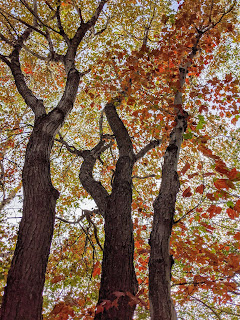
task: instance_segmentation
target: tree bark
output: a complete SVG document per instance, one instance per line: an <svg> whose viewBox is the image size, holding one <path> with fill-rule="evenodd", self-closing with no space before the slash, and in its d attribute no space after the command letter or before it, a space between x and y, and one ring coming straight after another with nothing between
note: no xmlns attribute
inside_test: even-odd
<svg viewBox="0 0 240 320"><path fill-rule="evenodd" d="M50 177L50 166L49 155L53 141L53 135L48 135L43 133L41 123L33 131L27 147L23 172L23 188L24 192L23 215L20 225L17 244L8 277L7 285L5 289L1 312L1 320L38 320L42 319L41 313L42 309L42 292L45 278L45 274L54 226L55 207L58 196L58 192L52 185Z"/></svg>
<svg viewBox="0 0 240 320"><path fill-rule="evenodd" d="M109 124L117 141L119 153L119 157L114 175L111 194L109 195L100 182L94 180L92 173L93 168L96 161L103 149L104 142L100 141L98 145L90 151L85 151L81 154L84 160L80 170L80 180L83 186L91 195L97 204L99 211L103 216L105 220L105 237L102 267L102 271L98 305L95 320L104 320L108 319L129 320L133 318L135 307L129 296L136 294L138 286L133 263L134 250L133 225L131 215L132 193L132 174L133 166L136 160L133 150L132 143L126 128L116 112L115 106L121 103L121 99L117 98L105 106L105 112Z"/></svg>
<svg viewBox="0 0 240 320"><path fill-rule="evenodd" d="M195 43L189 55L186 63L179 67L179 90L176 92L174 101L176 117L175 118L175 126L170 135L170 140L164 156L164 161L162 169L162 179L159 193L153 204L154 212L153 225L150 237L150 247L151 245L149 264L149 292L151 320L177 320L177 315L171 297L170 287L171 283L171 270L174 260L170 253L170 238L172 229L175 210L176 198L180 187L177 168L183 135L187 127L188 113L182 109L182 93L189 67L198 50L199 43L203 33L198 31Z"/></svg>
<svg viewBox="0 0 240 320"><path fill-rule="evenodd" d="M162 171L162 180L159 194L154 203L154 213L153 226L150 238L150 244L151 248L149 264L149 290L150 306L151 320L176 320L177 318L173 303L172 303L170 290L171 272L173 261L173 257L169 255L170 248L169 244L173 222L173 218L175 210L176 197L179 189L179 180L177 172L177 166L180 148L182 140L182 135L186 128L187 114L181 115L179 114L177 118L177 125L172 132L169 145L165 153Z"/></svg>
<svg viewBox="0 0 240 320"><path fill-rule="evenodd" d="M35 121L26 152L22 178L24 198L23 207L23 215L20 225L16 247L3 297L3 301L0 312L0 320L42 320L42 293L44 285L45 275L54 227L55 209L57 199L59 194L52 184L50 170L50 155L56 133L60 128L73 106L77 93L81 74L75 69L75 61L76 53L80 43L89 29L95 25L104 6L108 0L101 0L91 18L86 23L80 16L80 24L73 38L70 39L63 29L60 14L60 1L57 6L56 15L59 32L68 47L64 56L55 53L49 31L45 32L39 29L37 24L28 27L15 42L5 41L13 47L12 53L8 57L0 55L1 60L9 66L15 81L16 87L28 106L33 112L35 116ZM64 93L56 107L47 114L46 109L42 101L37 99L26 83L20 64L20 53L25 42L31 34L33 29L45 37L49 45L50 59L57 62L61 61L64 65L67 77ZM35 2L34 13L28 3L22 3L34 16L34 20L41 24L41 20L38 16L37 9L37 2Z"/></svg>
<svg viewBox="0 0 240 320"><path fill-rule="evenodd" d="M129 174L132 172L133 162L129 157L120 157L117 163L112 193L109 198L105 214L105 237L102 267L101 284L99 294L99 300L98 305L107 300L113 301L117 301L118 306L113 306L108 309L104 308L104 312L96 314L95 319L100 320L110 319L117 320L129 320L133 318L133 314L136 306L130 304L131 301L126 293L129 292L134 296L137 291L137 282L133 262L134 248L133 229L133 225L131 217L132 189L131 181L126 178L126 170ZM117 297L122 294L119 300Z"/></svg>

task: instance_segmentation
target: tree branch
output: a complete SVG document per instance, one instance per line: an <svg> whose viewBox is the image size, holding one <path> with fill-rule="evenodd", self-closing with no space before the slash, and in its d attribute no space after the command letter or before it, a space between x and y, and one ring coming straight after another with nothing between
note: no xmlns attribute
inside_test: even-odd
<svg viewBox="0 0 240 320"><path fill-rule="evenodd" d="M70 44L70 40L66 34L63 28L60 15L60 4L61 2L59 1L57 6L56 15L58 25L60 33L60 34L64 39L69 46Z"/></svg>
<svg viewBox="0 0 240 320"><path fill-rule="evenodd" d="M98 213L98 210L82 210L82 214L78 219L74 221L70 221L61 217L57 216L56 215L56 219L62 222L70 224L79 224L84 218L89 216L90 215L94 213Z"/></svg>
<svg viewBox="0 0 240 320"><path fill-rule="evenodd" d="M88 22L86 23L91 25L90 26L96 25L95 24L99 16L102 11L104 6L109 0L101 0L95 12Z"/></svg>
<svg viewBox="0 0 240 320"><path fill-rule="evenodd" d="M156 139L151 141L135 155L135 161L137 161L143 157L147 152L151 150L157 146L159 146L162 141L161 139Z"/></svg>
<svg viewBox="0 0 240 320"><path fill-rule="evenodd" d="M20 48L16 48L18 49L14 49L10 56L11 62L9 66L11 69L15 82L17 88L19 92L25 101L27 105L31 108L34 113L36 118L46 114L46 111L42 101L37 99L29 87L27 86L23 73L22 74L19 58L19 54ZM23 42L22 45L23 47Z"/></svg>
<svg viewBox="0 0 240 320"><path fill-rule="evenodd" d="M119 116L116 110L116 106L119 106L123 98L123 93L122 95L115 97L111 102L107 103L104 110L109 124L114 135L116 139L119 151L119 157L123 156L127 156L132 155L130 156L134 157L132 141L125 126Z"/></svg>

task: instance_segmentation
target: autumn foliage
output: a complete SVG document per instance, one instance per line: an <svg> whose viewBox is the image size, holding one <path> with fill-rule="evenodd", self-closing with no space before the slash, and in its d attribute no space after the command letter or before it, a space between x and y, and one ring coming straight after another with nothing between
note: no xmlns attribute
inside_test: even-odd
<svg viewBox="0 0 240 320"><path fill-rule="evenodd" d="M134 319L150 319L149 290L149 258L152 253L153 221L156 216L156 204L163 193L164 169L180 120L184 123L181 128L180 147L175 157L178 179L173 219L170 223L171 293L179 319L237 319L240 314L239 303L240 240L239 217L240 213L239 116L239 66L236 57L239 52L239 4L235 1L184 0L175 2L142 0L86 1L14 1L0 1L0 46L1 134L0 165L1 174L0 233L0 280L2 297L17 237L18 222L22 215L22 200L23 196L21 172L24 165L24 156L29 138L36 124L36 113L26 105L26 99L16 87L16 76L9 65L16 44L27 27L33 29L22 45L19 62L26 84L44 105L46 116L53 113L67 86L69 68L65 58L79 27L94 17L99 4L103 4L95 23L87 29L76 50L73 65L81 76L73 103L53 137L52 149L49 160L52 184L60 193L56 208L56 218L43 295L43 320L93 319L112 310L120 310L124 300L135 312ZM114 107L132 145L134 158L131 176L131 215L134 238L134 264L138 287L138 292L115 290L109 299L98 300L101 283L105 217L94 196L81 182L81 170L88 150L95 160L90 177L99 183L109 196L114 192L116 169L121 153L122 141L114 131L106 108L110 104Z"/></svg>

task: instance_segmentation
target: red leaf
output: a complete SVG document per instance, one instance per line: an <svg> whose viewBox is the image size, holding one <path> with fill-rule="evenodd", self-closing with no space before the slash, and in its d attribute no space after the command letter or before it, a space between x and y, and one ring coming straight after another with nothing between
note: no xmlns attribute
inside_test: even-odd
<svg viewBox="0 0 240 320"><path fill-rule="evenodd" d="M228 208L226 211L228 215L231 219L234 219L239 216L239 213L234 210L235 209Z"/></svg>
<svg viewBox="0 0 240 320"><path fill-rule="evenodd" d="M222 209L221 207L218 207L214 205L211 205L208 209L207 211L211 214L209 216L211 219L214 215L219 214L221 213Z"/></svg>
<svg viewBox="0 0 240 320"><path fill-rule="evenodd" d="M125 293L124 292L116 291L112 293L118 298L123 297L121 296L125 296Z"/></svg>
<svg viewBox="0 0 240 320"><path fill-rule="evenodd" d="M104 309L104 308L101 304L96 306L95 314L103 313Z"/></svg>
<svg viewBox="0 0 240 320"><path fill-rule="evenodd" d="M100 263L101 262L97 261L94 266L93 269L93 271L92 276L95 277L96 277L96 276L101 274L101 268Z"/></svg>
<svg viewBox="0 0 240 320"><path fill-rule="evenodd" d="M190 164L187 162L184 166L180 172L182 176L183 175L184 175L189 168L190 170Z"/></svg>
<svg viewBox="0 0 240 320"><path fill-rule="evenodd" d="M203 194L203 193L205 186L202 184L196 188L196 192L197 192L201 194Z"/></svg>
<svg viewBox="0 0 240 320"><path fill-rule="evenodd" d="M227 179L219 179L215 181L214 184L216 188L220 190L224 188L228 190L229 189L229 185L227 183Z"/></svg>
<svg viewBox="0 0 240 320"><path fill-rule="evenodd" d="M190 186L186 189L185 190L182 195L184 197L188 197L192 196L192 194Z"/></svg>
<svg viewBox="0 0 240 320"><path fill-rule="evenodd" d="M237 232L234 236L235 241L236 240L239 240L240 242L240 232Z"/></svg>
<svg viewBox="0 0 240 320"><path fill-rule="evenodd" d="M213 201L216 200L216 199L213 193L207 193L206 196L209 200Z"/></svg>
<svg viewBox="0 0 240 320"><path fill-rule="evenodd" d="M236 205L235 203L234 210L235 210L240 213L240 200L237 200Z"/></svg>
<svg viewBox="0 0 240 320"><path fill-rule="evenodd" d="M238 170L237 172L236 168L234 168L226 175L230 178L229 179L233 180L237 178L238 176Z"/></svg>
<svg viewBox="0 0 240 320"><path fill-rule="evenodd" d="M215 168L216 171L220 173L225 174L227 175L229 171L224 163L217 163L216 167Z"/></svg>
<svg viewBox="0 0 240 320"><path fill-rule="evenodd" d="M204 155L208 156L212 156L212 151L206 147L202 145L199 145L199 149Z"/></svg>

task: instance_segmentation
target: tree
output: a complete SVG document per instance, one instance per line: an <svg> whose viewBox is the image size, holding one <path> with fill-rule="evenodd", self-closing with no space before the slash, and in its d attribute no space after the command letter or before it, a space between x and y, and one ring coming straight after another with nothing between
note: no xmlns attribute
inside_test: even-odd
<svg viewBox="0 0 240 320"><path fill-rule="evenodd" d="M1 33L1 40L13 50L9 53L1 54L1 60L10 68L18 90L25 101L26 105L31 108L35 116L33 129L27 146L22 178L24 195L23 214L18 234L18 239L10 270L1 309L1 319L41 319L42 305L42 293L47 263L53 232L56 202L59 195L57 190L52 185L50 173L50 154L55 135L63 123L67 115L71 110L76 97L80 79L82 75L75 67L75 59L79 45L88 30L94 26L104 6L107 1L101 1L90 19L86 23L83 19L79 10L80 25L71 39L64 33L60 15L61 2L57 2L55 10L48 2L49 11L55 11L58 31L44 23L38 13L38 4L35 0L32 5L22 0L23 7L30 13L30 21L24 21L1 8L2 15L6 18L5 27L10 33L9 37ZM37 98L27 84L21 68L20 54L25 42L29 39L33 31L45 38L49 46L49 56L41 57L45 60L62 62L64 66L67 77L65 88L62 96L56 107L48 113L41 99ZM49 31L50 29L64 40L67 49L64 55L56 53L53 44L53 40ZM22 24L21 28L16 31L16 27L10 20L16 20ZM10 3L10 11L12 5L21 10L17 4ZM21 30L24 25L26 30Z"/></svg>
<svg viewBox="0 0 240 320"><path fill-rule="evenodd" d="M239 206L235 196L227 191L237 187L239 173L228 160L224 162L224 155L213 151L214 145L210 138L214 129L206 122L211 121L220 128L217 118L210 110L215 107L206 103L211 92L222 117L229 115L234 123L237 119L237 81L230 75L226 75L224 81L220 78L211 78L203 85L197 81L206 70L206 63L214 60L224 38L233 39L234 27L231 21L236 9L235 2L228 4L200 1L193 4L187 1L180 5L177 13L163 2L158 5L151 2L137 3L133 0L123 7L122 2L114 3L112 22L104 34L105 28L94 33L103 35L98 49L103 52L101 58L91 56L92 61L97 61L85 78L86 84L82 84L83 91L76 100L84 106L80 120L78 111L69 121L74 127L77 118L87 130L88 117L99 114L98 108L105 106L101 112L99 126L94 122L91 129L92 142L83 132L78 143L79 128L70 134L67 122L57 140L56 149L62 150L62 144L72 153L83 158L79 175L82 186L95 201L97 208L91 214L100 214L104 217L105 239L103 255L101 283L97 308L95 314L95 319L131 319L136 305L140 302L133 262L134 250L132 216L134 216L136 250L140 256L149 252L141 237L142 233L148 234L144 228L149 218L151 199L140 201L137 192L133 192L133 178L139 179L134 188L145 188L147 195L155 195L153 225L150 240L149 285L150 310L152 319L177 319L170 295L171 271L174 259L170 254L170 236L173 230L174 257L183 258L187 261L193 261L197 242L202 243L201 233L193 240L187 235L184 242L181 238L191 226L191 219L184 224L184 219L197 210L196 218L200 219L199 213L204 210L212 216L221 213L224 205L216 206L217 201L226 199L229 206L226 212L232 220L239 215ZM47 1L46 6L32 7L23 1L24 5L33 16L33 24L27 25L36 38L35 32L46 38L49 43L52 61L65 64L63 56L67 57L75 40L75 53L81 39L77 37L78 32L83 36L93 26L94 14L88 21L90 27L83 32L84 20L78 6L81 24L74 37L70 27L75 13L63 24L63 17L72 12L75 2L65 1L62 5ZM179 182L177 167L179 160L182 167L180 174L185 175L188 170L193 170L202 162L199 153L208 158L217 175L212 182L203 174L202 184L195 186L190 177ZM173 282L182 286L181 296L189 298L195 292L202 290L201 284L208 282L204 277L193 273L187 277L195 279L186 287L188 281L182 278L179 282L173 277ZM233 271L226 282L226 292L236 290L234 285L238 259L233 250L229 263L224 265L226 275L227 267ZM73 303L58 303L51 311L54 318L60 313L74 317ZM227 251L215 259L220 248L215 245L215 256L202 245L201 250L202 259L216 261L226 261ZM161 184L159 192L148 181L154 177L150 174L144 174L151 161L154 174L161 172ZM66 41L65 50L59 46L54 52L48 36L54 33L58 41L60 36ZM177 213L175 206L180 185L187 188L181 192L186 204L178 202ZM49 143L50 147L62 121L62 117L54 126ZM61 108L60 104L43 117L42 125ZM46 10L55 18L46 24L41 16ZM215 282L220 283L222 279L214 280L215 269L210 267L203 272L213 272L209 287ZM187 201L193 194L193 188L200 197L199 203ZM82 216L97 230L90 212ZM73 81L75 90L70 109L77 93L78 81ZM99 264L94 264L92 275L99 273ZM11 67L12 61L2 55L2 60ZM96 44L91 44L91 37L86 44L96 51ZM70 146L65 140L74 137L74 146ZM50 150L48 147L48 186L50 177L49 162ZM183 274L188 269L175 262ZM70 73L64 90L70 89ZM225 106L220 105L221 97L227 97ZM8 27L11 26L12 13L8 13ZM215 188L214 192L208 192L208 183ZM158 168L162 156L164 160L162 170ZM206 199L211 200L204 209L202 204ZM223 93L220 88L223 82L227 85ZM142 28L136 27L136 21L140 21ZM53 175L56 185L61 183L55 178L53 167ZM212 65L209 69L213 74L216 69ZM48 234L48 255L51 238ZM97 235L94 240L102 247ZM210 227L201 220L204 229ZM192 251L184 245L190 242ZM195 300L207 304L197 296ZM125 38L118 39L122 31ZM7 43L7 39L2 33L2 39ZM101 173L105 179L98 181ZM52 278L58 283L62 278ZM7 294L10 287L9 281L6 288ZM76 180L71 191L75 192ZM108 3L106 15L111 8ZM65 65L66 73L71 69ZM183 154L185 161L178 157ZM174 231L180 226L181 232ZM157 151L152 149L160 145ZM15 256L19 250L17 244ZM43 282L39 292L41 296ZM82 139L88 140L84 145ZM142 223L137 222L140 216ZM45 220L49 225L49 217Z"/></svg>

